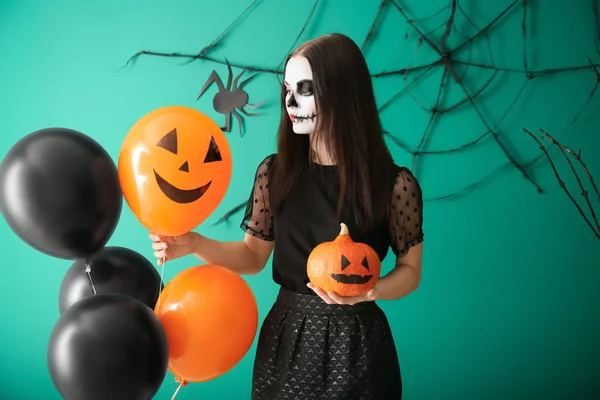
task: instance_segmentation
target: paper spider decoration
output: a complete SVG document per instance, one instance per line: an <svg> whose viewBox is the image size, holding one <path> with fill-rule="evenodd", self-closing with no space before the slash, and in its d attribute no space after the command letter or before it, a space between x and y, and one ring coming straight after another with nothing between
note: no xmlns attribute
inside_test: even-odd
<svg viewBox="0 0 600 400"><path fill-rule="evenodd" d="M233 79L233 72L230 64L226 61L228 72L227 86L225 86L217 72L214 69L200 91L197 101L214 81L217 85L219 90L213 99L213 106L216 111L225 115L225 126L220 128L225 132L231 132L231 116L233 115L237 120L239 124L240 136L243 136L243 122L238 110L247 116L256 116L261 114L247 112L244 107L256 108L263 104L264 101L254 105L248 103L249 98L248 93L242 89L247 83L257 75L257 73L244 80L238 85L238 81L247 69L245 69ZM233 80L233 88L232 85L232 78Z"/></svg>

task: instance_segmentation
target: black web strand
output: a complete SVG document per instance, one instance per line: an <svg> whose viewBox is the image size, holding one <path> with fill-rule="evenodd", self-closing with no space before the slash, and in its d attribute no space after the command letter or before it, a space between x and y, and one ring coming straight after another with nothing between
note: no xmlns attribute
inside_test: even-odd
<svg viewBox="0 0 600 400"><path fill-rule="evenodd" d="M443 90L448 70L446 67L444 67L440 81L434 107L431 111L429 119L423 134L415 152L413 153L412 168L413 173L416 173L416 165L417 157L425 141L427 136L430 131L435 119L438 114L438 109L443 92Z"/></svg>
<svg viewBox="0 0 600 400"><path fill-rule="evenodd" d="M488 80L481 86L480 86L478 90L472 93L470 97L467 96L448 107L444 108L437 109L438 113L442 114L451 112L457 109L466 104L469 104L471 100L475 100L487 89L497 76L498 71L494 71ZM462 81L462 76L458 78Z"/></svg>
<svg viewBox="0 0 600 400"><path fill-rule="evenodd" d="M382 105L377 109L380 113L389 107L394 102L397 100L404 94L414 85L420 81L424 76L433 70L433 67L430 67L424 71L418 76L411 81L408 85L406 85L398 92Z"/></svg>
<svg viewBox="0 0 600 400"><path fill-rule="evenodd" d="M132 57L138 57L142 55L154 56L159 57L182 58L189 58L198 59L215 63L223 65L227 65L227 61L207 56L203 56L199 57L196 55L185 54L179 53L165 53L145 50L141 51ZM230 62L229 65L236 68L243 69L250 72L259 72L276 75L283 75L283 72L277 71L276 69L233 63ZM129 59L127 63L123 68L124 68L129 64L132 59Z"/></svg>
<svg viewBox="0 0 600 400"><path fill-rule="evenodd" d="M403 86L398 93L399 97L393 98L391 99L395 100L401 97L402 95L407 94L413 101L416 104L423 110L428 113L428 108L423 105L410 90L407 90L407 81L409 77L409 73L405 73L403 77ZM422 48L423 41L421 37L419 37L416 44L415 49L413 53L412 59L409 63L409 67L414 61ZM410 86L416 84L425 75L421 74L411 82ZM426 72L430 72L430 70Z"/></svg>
<svg viewBox="0 0 600 400"><path fill-rule="evenodd" d="M375 17L370 27L360 48L363 52L365 50L367 45L371 39L373 35L377 25L380 19L380 17L385 6L387 0L381 0Z"/></svg>
<svg viewBox="0 0 600 400"><path fill-rule="evenodd" d="M488 30L504 17L518 2L523 0L515 0L495 17L494 19L481 29L474 35L458 46L452 50L452 54L455 55L463 48L469 44L469 43L486 34Z"/></svg>
<svg viewBox="0 0 600 400"><path fill-rule="evenodd" d="M423 199L424 202L429 201L436 201L456 199L465 195L471 191L485 184L495 176L512 166L511 162L507 162L489 173L483 178L468 185L467 185L461 189L448 194Z"/></svg>
<svg viewBox="0 0 600 400"><path fill-rule="evenodd" d="M563 190L567 196L575 206L579 212L586 223L594 233L597 238L600 239L600 231L597 231L570 192L567 186L562 179L553 161L545 147L537 137L527 129L523 128L522 130L530 136L537 143L543 154L549 163L560 186ZM575 173L576 177L578 175Z"/></svg>
<svg viewBox="0 0 600 400"><path fill-rule="evenodd" d="M451 63L448 67L450 72L455 78L457 82L467 97L471 105L485 126L490 132L495 141L509 160L511 164L521 172L525 179L529 181L536 189L539 193L543 193L542 189L529 175L524 167L519 163L516 160L508 150L505 144L501 140L498 135L493 129L481 111L478 105L473 100L469 91L458 75L455 71Z"/></svg>
<svg viewBox="0 0 600 400"><path fill-rule="evenodd" d="M590 63L592 68L595 72L596 76L596 82L583 104L575 114L571 120L569 124L563 131L560 136L562 136L574 126L579 119L584 110L586 109L593 99L595 95L600 84L600 74L590 59Z"/></svg>
<svg viewBox="0 0 600 400"><path fill-rule="evenodd" d="M221 218L214 223L213 222L213 226L215 226L225 222L234 215L246 208L247 202L242 202L230 210L225 213Z"/></svg>
<svg viewBox="0 0 600 400"><path fill-rule="evenodd" d="M426 36L430 36L443 28L445 29L447 25L447 23L446 21L441 23L430 31L424 34ZM417 38L420 39L420 37Z"/></svg>
<svg viewBox="0 0 600 400"><path fill-rule="evenodd" d="M129 58L125 64L121 69L127 68L131 62L132 65L141 55L146 55L166 57L185 58L189 59L187 63L197 60L204 60L224 64L226 63L207 57L208 52L217 46L227 33L237 25L244 16L248 14L251 9L257 4L259 0L254 0L245 10L208 45L203 48L200 52L194 55L187 55L179 53L169 53L155 52L146 50L140 51ZM259 69L250 69L253 71L257 71ZM234 64L232 66L242 67Z"/></svg>
<svg viewBox="0 0 600 400"><path fill-rule="evenodd" d="M405 94L409 96L416 105L422 110L427 113L431 112L431 107L426 106L409 90L405 90L407 79L408 81L408 74L404 76L403 80L404 86L400 94L403 95ZM413 84L416 82L412 81L410 82Z"/></svg>
<svg viewBox="0 0 600 400"><path fill-rule="evenodd" d="M413 19L412 21L416 23L421 23L426 22L436 17L441 14L445 11L451 7L451 4L448 5L443 7L442 8L431 15L427 17L425 17L421 19ZM441 25L444 26L445 26L446 23L445 22Z"/></svg>
<svg viewBox="0 0 600 400"><path fill-rule="evenodd" d="M595 78L596 82L600 82L600 72L598 69L599 65L593 63L590 57L588 57L588 60L591 67L595 75Z"/></svg>
<svg viewBox="0 0 600 400"><path fill-rule="evenodd" d="M581 115L591 102L595 95L600 84L600 81L595 84L586 100L577 112L576 115L577 116ZM545 157L542 153L536 157L529 162L524 165L528 168L536 164ZM559 140L561 138L573 127L577 120L577 118L573 118L571 121L559 136Z"/></svg>
<svg viewBox="0 0 600 400"><path fill-rule="evenodd" d="M389 71L384 71L377 73L371 75L372 78L379 78L396 75L405 75L413 72L422 71L423 69L427 69L435 66L441 64L441 60L436 60L436 61L426 64L408 68L403 68L395 70Z"/></svg>
<svg viewBox="0 0 600 400"><path fill-rule="evenodd" d="M440 49L443 54L449 54L449 50L447 44L447 42L454 24L457 7L458 0L451 0L451 10L450 15L445 25L445 30L440 40Z"/></svg>
<svg viewBox="0 0 600 400"><path fill-rule="evenodd" d="M384 71L388 70L390 65L395 61L399 53L403 50L402 48L404 44L409 38L409 33L408 26L404 34L400 40L399 39L397 43L395 43L395 48L394 53L390 52L390 56L387 63L386 64L383 68L383 72ZM374 78L373 74L371 77Z"/></svg>
<svg viewBox="0 0 600 400"><path fill-rule="evenodd" d="M406 152L412 155L414 155L416 152L413 150L411 148L398 138L393 135L389 132L387 131L382 132L389 137L394 143L396 145Z"/></svg>
<svg viewBox="0 0 600 400"><path fill-rule="evenodd" d="M204 56L211 50L216 47L229 31L240 22L242 18L247 15L252 8L257 4L259 0L254 0L235 20L231 22L229 26L222 32L207 46L202 49L196 56L196 58L190 58L185 64L195 61Z"/></svg>
<svg viewBox="0 0 600 400"><path fill-rule="evenodd" d="M491 42L487 32L485 32L479 37L485 38L487 43L490 60L491 64L495 65L494 55ZM478 31L482 30L481 29L458 3L457 7L459 11L470 25L474 27ZM465 68L463 72L463 79L466 73L466 72L472 65L472 52L471 52L473 41L470 41L468 45L469 51L468 61L465 64ZM464 39L467 39L466 35Z"/></svg>
<svg viewBox="0 0 600 400"><path fill-rule="evenodd" d="M412 27L425 43L429 45L438 55L442 56L442 53L439 47L425 34L417 27L414 20L409 17L401 6L394 0L390 0L391 2L396 8L404 18L407 23Z"/></svg>
<svg viewBox="0 0 600 400"><path fill-rule="evenodd" d="M471 67L493 70L512 73L528 74L533 76L537 76L553 74L567 72L574 72L582 70L590 67L590 64L565 67L555 68L549 68L545 69L524 71L524 70L512 68L497 66L479 63L469 63L460 60L454 59L452 62L459 65L467 65ZM600 67L600 64L592 64L596 67Z"/></svg>
<svg viewBox="0 0 600 400"><path fill-rule="evenodd" d="M588 192L583 185L581 181L580 177L575 168L571 160L571 159L567 153L577 156L576 161L579 157L572 150L561 144L548 133L541 129L540 130L544 135L543 139L548 140L554 145L559 148L571 170L581 191L581 194L589 208L592 220L595 222L597 235L600 235L600 224L597 218L589 198Z"/></svg>
<svg viewBox="0 0 600 400"><path fill-rule="evenodd" d="M286 54L282 60L277 67L276 70L279 71L284 62L287 57L287 55L291 53L296 46L302 35L305 31L312 18L317 7L319 3L319 0L315 0L312 7L310 12L302 27L300 31L297 35L294 41L288 50ZM283 82L279 81L280 85ZM279 76L278 79L279 80Z"/></svg>
<svg viewBox="0 0 600 400"><path fill-rule="evenodd" d="M568 147L564 146L542 129L539 130L546 136L542 137L546 140L550 140L553 141L555 145L560 146L564 150L573 156L581 165L589 180L591 184L597 199L600 204L600 192L596 184L594 179L589 170L587 166L581 157L581 150L576 153Z"/></svg>
<svg viewBox="0 0 600 400"><path fill-rule="evenodd" d="M464 80L466 76L470 66L469 64L472 62L472 55L473 53L472 44L471 42L468 46L468 53L467 64L463 70L461 76L460 75L461 80Z"/></svg>

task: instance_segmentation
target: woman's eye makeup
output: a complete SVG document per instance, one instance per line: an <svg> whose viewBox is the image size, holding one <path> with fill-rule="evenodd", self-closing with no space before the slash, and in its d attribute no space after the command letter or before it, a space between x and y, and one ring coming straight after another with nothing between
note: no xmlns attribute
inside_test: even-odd
<svg viewBox="0 0 600 400"><path fill-rule="evenodd" d="M314 81L306 79L308 80L302 80L297 83L297 94L305 96L309 96L313 95L313 82ZM285 81L284 86L284 91L288 94L292 92L292 88Z"/></svg>
<svg viewBox="0 0 600 400"><path fill-rule="evenodd" d="M309 96L313 94L313 81L311 80L301 80L303 81L299 81L297 85L298 89L298 93L305 96Z"/></svg>

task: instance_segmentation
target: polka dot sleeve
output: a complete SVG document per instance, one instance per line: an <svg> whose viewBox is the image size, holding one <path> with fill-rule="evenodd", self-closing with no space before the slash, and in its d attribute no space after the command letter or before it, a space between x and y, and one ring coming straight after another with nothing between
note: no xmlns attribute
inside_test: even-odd
<svg viewBox="0 0 600 400"><path fill-rule="evenodd" d="M392 194L389 226L391 239L391 246L394 253L397 256L406 254L410 248L424 241L424 234L422 229L423 219L423 205L422 192L419 183L412 173L407 168L401 168L397 174Z"/></svg>
<svg viewBox="0 0 600 400"><path fill-rule="evenodd" d="M240 226L247 233L266 241L274 241L273 216L270 207L268 187L269 183L270 168L273 158L273 154L264 159L259 165L256 171L254 183L249 199L246 206L244 217Z"/></svg>

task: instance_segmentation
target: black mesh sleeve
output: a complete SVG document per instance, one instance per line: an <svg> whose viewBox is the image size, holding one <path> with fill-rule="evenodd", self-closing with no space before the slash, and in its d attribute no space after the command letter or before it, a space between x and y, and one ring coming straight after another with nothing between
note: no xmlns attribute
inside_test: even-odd
<svg viewBox="0 0 600 400"><path fill-rule="evenodd" d="M271 170L270 168L273 161L274 155L270 155L261 162L256 171L254 184L249 197L242 222L240 226L247 233L266 241L274 241L273 216L270 207L268 185L269 187L269 178Z"/></svg>
<svg viewBox="0 0 600 400"><path fill-rule="evenodd" d="M410 248L424 241L424 235L422 227L423 223L423 201L421 188L417 180L411 172L406 168L400 168L396 178L392 194L389 226L391 239L391 246L393 251L396 256L406 254Z"/></svg>

